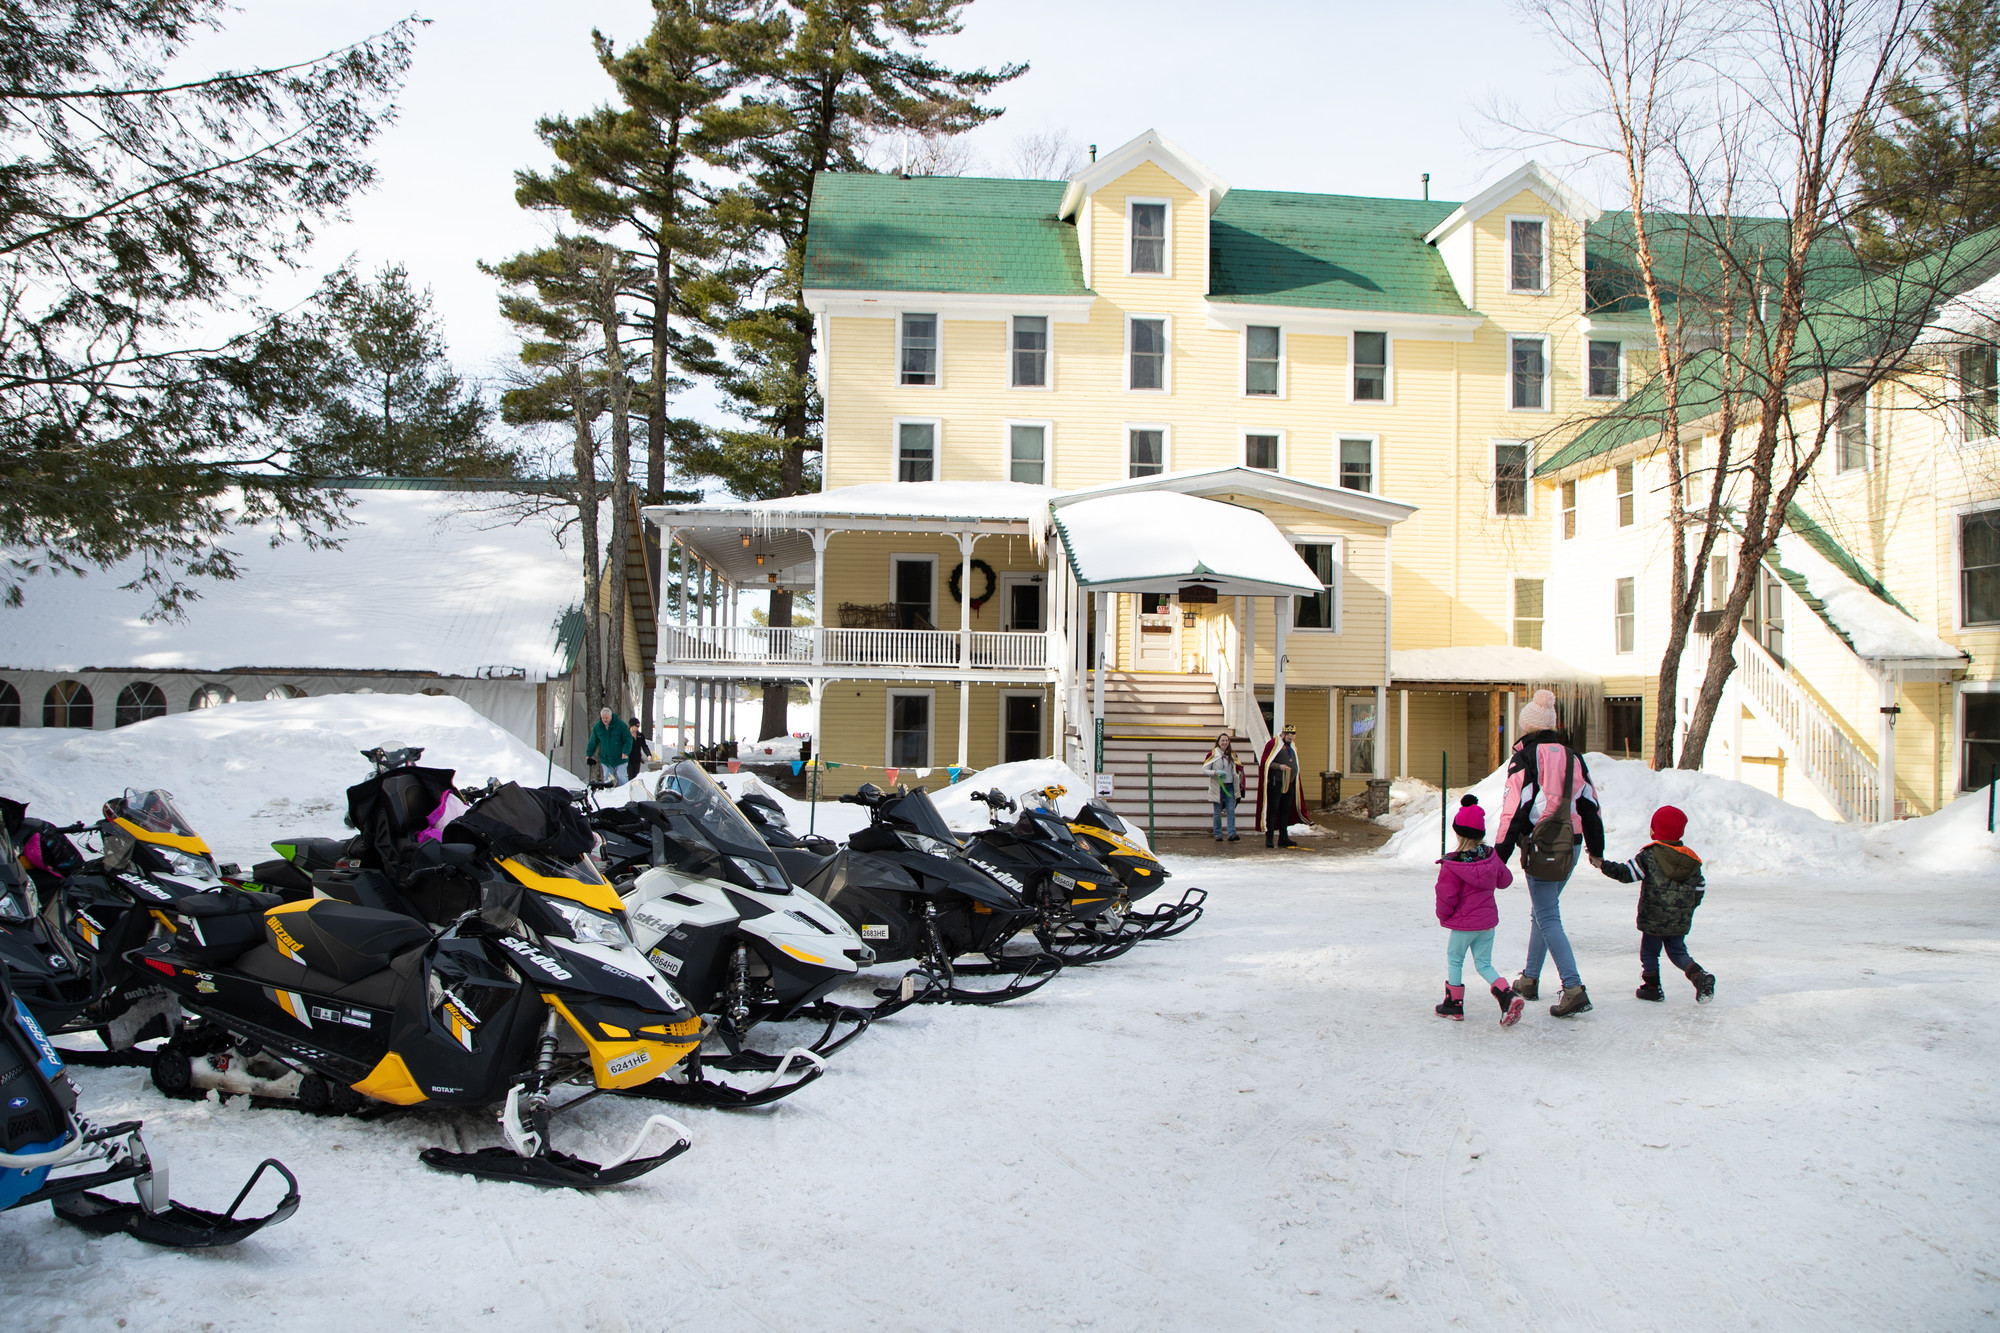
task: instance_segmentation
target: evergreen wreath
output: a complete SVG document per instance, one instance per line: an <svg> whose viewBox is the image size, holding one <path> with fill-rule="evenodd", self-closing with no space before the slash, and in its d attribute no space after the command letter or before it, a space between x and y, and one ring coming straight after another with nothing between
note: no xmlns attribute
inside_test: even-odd
<svg viewBox="0 0 2000 1333"><path fill-rule="evenodd" d="M994 569L982 559L974 558L970 563L974 572L985 577L985 591L971 600L971 608L975 614L986 602L991 600L997 587L997 580ZM965 565L962 561L949 575L948 588L955 601L963 602L963 577Z"/></svg>

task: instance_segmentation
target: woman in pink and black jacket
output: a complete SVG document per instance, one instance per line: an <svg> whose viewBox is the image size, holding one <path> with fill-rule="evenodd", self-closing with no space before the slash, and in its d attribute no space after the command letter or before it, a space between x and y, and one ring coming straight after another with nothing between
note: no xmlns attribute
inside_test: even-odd
<svg viewBox="0 0 2000 1333"><path fill-rule="evenodd" d="M1504 863L1539 821L1560 805L1567 770L1571 789L1572 832L1585 846L1572 854L1569 870L1557 881L1525 876L1531 904L1531 923L1525 967L1512 988L1526 999L1538 998L1538 983L1545 957L1553 955L1563 986L1563 994L1549 1012L1563 1018L1592 1009L1561 920L1559 896L1585 849L1593 859L1602 855L1604 840L1599 800L1582 757L1570 748L1561 733L1553 693L1540 689L1519 714L1520 738L1510 759L1499 819L1501 838L1495 849Z"/></svg>

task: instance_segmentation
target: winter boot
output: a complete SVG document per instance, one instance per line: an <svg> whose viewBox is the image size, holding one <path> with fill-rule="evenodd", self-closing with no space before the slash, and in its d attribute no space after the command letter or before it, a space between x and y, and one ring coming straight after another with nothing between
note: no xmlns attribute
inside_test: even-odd
<svg viewBox="0 0 2000 1333"><path fill-rule="evenodd" d="M1713 1000L1717 978L1705 971L1697 964L1690 964L1685 973L1695 989L1698 1004L1706 1004Z"/></svg>
<svg viewBox="0 0 2000 1333"><path fill-rule="evenodd" d="M1635 993L1636 998L1647 1001L1664 1002L1664 993L1661 986L1659 973L1652 971L1642 972L1642 983Z"/></svg>
<svg viewBox="0 0 2000 1333"><path fill-rule="evenodd" d="M1525 1006L1525 1001L1504 979L1494 983L1490 990L1498 1003L1501 1011L1500 1023L1501 1027L1510 1026L1519 1021Z"/></svg>
<svg viewBox="0 0 2000 1333"><path fill-rule="evenodd" d="M1435 1013L1439 1016L1458 1021L1463 1021L1463 1000L1465 989L1463 985L1452 985L1448 984L1446 988L1446 999L1435 1007Z"/></svg>
<svg viewBox="0 0 2000 1333"><path fill-rule="evenodd" d="M1567 987L1563 988L1559 1002L1550 1008L1551 1015L1557 1017L1566 1017L1590 1011L1593 1007L1588 997L1585 987L1580 984L1575 987Z"/></svg>
<svg viewBox="0 0 2000 1333"><path fill-rule="evenodd" d="M1525 1001L1534 1001L1538 999L1538 978L1529 977L1525 972L1515 978L1512 984L1513 991Z"/></svg>

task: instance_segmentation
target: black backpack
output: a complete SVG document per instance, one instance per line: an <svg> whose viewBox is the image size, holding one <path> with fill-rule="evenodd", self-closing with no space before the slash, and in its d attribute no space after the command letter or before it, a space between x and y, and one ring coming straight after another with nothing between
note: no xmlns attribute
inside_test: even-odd
<svg viewBox="0 0 2000 1333"><path fill-rule="evenodd" d="M1522 845L1522 871L1530 878L1545 881L1563 881L1570 875L1574 860L1575 840L1572 817L1575 759L1567 745L1563 745L1564 763L1564 779L1561 799L1542 819L1536 822ZM1535 765L1539 784L1538 752L1528 755L1529 762Z"/></svg>

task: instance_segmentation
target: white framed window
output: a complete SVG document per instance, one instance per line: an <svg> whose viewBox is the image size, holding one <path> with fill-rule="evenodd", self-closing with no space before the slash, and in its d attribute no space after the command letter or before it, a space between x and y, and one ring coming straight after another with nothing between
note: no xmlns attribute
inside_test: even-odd
<svg viewBox="0 0 2000 1333"><path fill-rule="evenodd" d="M999 744L998 754L1002 763L1021 761L1045 756L1049 749L1046 733L1049 708L1047 691L1008 689L999 691L1000 702L998 710Z"/></svg>
<svg viewBox="0 0 2000 1333"><path fill-rule="evenodd" d="M1833 432L1836 475L1864 471L1869 467L1869 423L1865 397L1855 397L1837 416Z"/></svg>
<svg viewBox="0 0 2000 1333"><path fill-rule="evenodd" d="M892 457L892 474L898 482L919 482L939 480L939 439L941 432L941 420L933 418L899 418L893 420Z"/></svg>
<svg viewBox="0 0 2000 1333"><path fill-rule="evenodd" d="M1372 434L1342 434L1336 438L1336 484L1346 489L1374 493L1377 488L1379 436Z"/></svg>
<svg viewBox="0 0 2000 1333"><path fill-rule="evenodd" d="M1357 331L1350 336L1350 402L1391 402L1392 340L1387 332Z"/></svg>
<svg viewBox="0 0 2000 1333"><path fill-rule="evenodd" d="M1636 646L1636 580L1633 576L1615 579L1614 590L1614 652L1618 654L1634 653Z"/></svg>
<svg viewBox="0 0 2000 1333"><path fill-rule="evenodd" d="M1966 348L1957 354L1957 376L1959 400L1959 421L1962 440L1970 442L1988 439L2000 433L2000 350L1992 346Z"/></svg>
<svg viewBox="0 0 2000 1333"><path fill-rule="evenodd" d="M1346 702L1345 772L1350 776L1373 775L1376 767L1377 711L1373 695L1348 696Z"/></svg>
<svg viewBox="0 0 2000 1333"><path fill-rule="evenodd" d="M1127 197L1127 275L1172 277L1172 206L1170 200Z"/></svg>
<svg viewBox="0 0 2000 1333"><path fill-rule="evenodd" d="M940 385L940 321L936 314L912 313L906 312L899 317L899 383L904 386L921 387L935 387Z"/></svg>
<svg viewBox="0 0 2000 1333"><path fill-rule="evenodd" d="M934 689L892 688L886 692L886 720L885 767L920 768L933 766L934 715L935 693Z"/></svg>
<svg viewBox="0 0 2000 1333"><path fill-rule="evenodd" d="M1548 221L1545 216L1510 216L1506 218L1508 255L1506 268L1509 292L1525 294L1539 294L1548 291L1547 233Z"/></svg>
<svg viewBox="0 0 2000 1333"><path fill-rule="evenodd" d="M1281 327L1250 325L1244 331L1244 357L1243 392L1245 396L1280 397L1284 396L1284 335Z"/></svg>
<svg viewBox="0 0 2000 1333"><path fill-rule="evenodd" d="M1511 410L1530 411L1549 411L1547 337L1540 335L1508 335L1508 405Z"/></svg>
<svg viewBox="0 0 2000 1333"><path fill-rule="evenodd" d="M1126 317L1126 334L1127 390L1134 392L1167 392L1170 388L1170 359L1171 319L1166 315L1134 315Z"/></svg>
<svg viewBox="0 0 2000 1333"><path fill-rule="evenodd" d="M1617 465L1615 470L1616 490L1616 522L1618 527L1632 527L1636 520L1635 465L1631 463Z"/></svg>
<svg viewBox="0 0 2000 1333"><path fill-rule="evenodd" d="M1340 573L1342 566L1340 538L1307 536L1294 542L1294 550L1321 583L1319 594L1294 598L1294 629L1340 632Z"/></svg>
<svg viewBox="0 0 2000 1333"><path fill-rule="evenodd" d="M1562 537L1565 540L1573 539L1577 533L1577 481L1570 480L1560 483Z"/></svg>
<svg viewBox="0 0 2000 1333"><path fill-rule="evenodd" d="M1591 339L1586 342L1586 388L1588 397L1601 400L1617 400L1624 398L1625 382L1624 351L1622 341Z"/></svg>
<svg viewBox="0 0 2000 1333"><path fill-rule="evenodd" d="M1046 420L1027 421L1014 420L1004 423L1005 457L1003 461L1003 475L1009 481L1048 486L1052 473L1050 447L1053 423Z"/></svg>
<svg viewBox="0 0 2000 1333"><path fill-rule="evenodd" d="M1958 730L1961 742L1957 759L1958 772L1955 790L1970 791L1985 787L2000 775L2000 681L1964 681L1957 688Z"/></svg>
<svg viewBox="0 0 2000 1333"><path fill-rule="evenodd" d="M1281 472L1284 466L1284 431L1250 431L1243 434L1243 466L1254 469Z"/></svg>
<svg viewBox="0 0 2000 1333"><path fill-rule="evenodd" d="M1162 423L1127 423L1124 429L1127 442L1128 478L1158 475L1170 469L1171 440L1169 427Z"/></svg>
<svg viewBox="0 0 2000 1333"><path fill-rule="evenodd" d="M1512 642L1515 647L1539 650L1543 647L1544 603L1545 581L1539 577L1516 577L1513 581L1513 619Z"/></svg>
<svg viewBox="0 0 2000 1333"><path fill-rule="evenodd" d="M1010 388L1046 389L1050 387L1049 364L1050 340L1049 318L1045 316L1014 316L1010 322Z"/></svg>
<svg viewBox="0 0 2000 1333"><path fill-rule="evenodd" d="M889 600L894 609L895 629L937 629L938 566L939 556L931 553L891 553L888 564L888 584Z"/></svg>
<svg viewBox="0 0 2000 1333"><path fill-rule="evenodd" d="M1497 517L1527 517L1530 512L1532 461L1531 443L1519 440L1494 440L1492 444L1492 514Z"/></svg>
<svg viewBox="0 0 2000 1333"><path fill-rule="evenodd" d="M1955 550L1958 578L1958 625L1960 629L2000 625L2000 509L1966 510L1956 515Z"/></svg>

